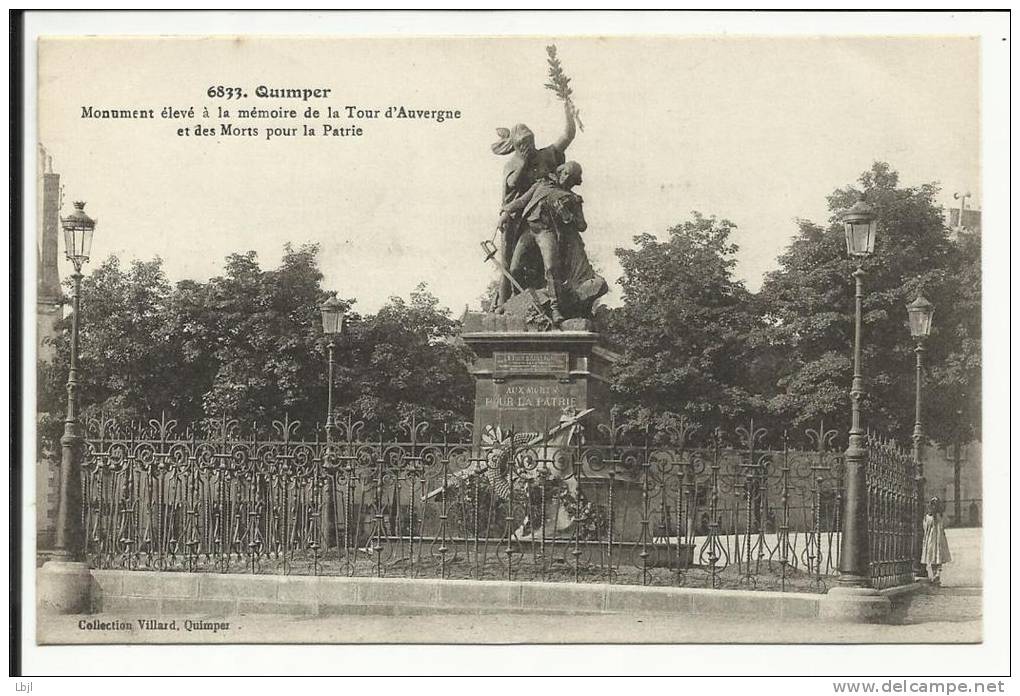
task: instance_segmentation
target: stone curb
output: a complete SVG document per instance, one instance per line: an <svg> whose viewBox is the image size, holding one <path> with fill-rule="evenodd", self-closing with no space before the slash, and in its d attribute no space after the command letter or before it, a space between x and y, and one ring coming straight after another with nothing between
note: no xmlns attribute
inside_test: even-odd
<svg viewBox="0 0 1020 696"><path fill-rule="evenodd" d="M391 578L283 576L140 571L93 570L92 607L95 612L181 614L224 616L248 613L302 615L328 615L358 613L485 613L490 612L580 614L647 613L677 615L720 615L768 618L817 619L822 595L761 591L592 584Z"/></svg>
<svg viewBox="0 0 1020 696"><path fill-rule="evenodd" d="M923 591L930 585L927 581L916 581L910 584L879 590L879 594L894 601L907 595Z"/></svg>

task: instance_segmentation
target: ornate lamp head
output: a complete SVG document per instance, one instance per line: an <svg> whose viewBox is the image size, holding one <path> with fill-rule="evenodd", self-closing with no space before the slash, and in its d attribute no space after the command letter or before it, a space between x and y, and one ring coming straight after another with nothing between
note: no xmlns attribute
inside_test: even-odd
<svg viewBox="0 0 1020 696"><path fill-rule="evenodd" d="M873 253L877 234L877 217L873 208L864 199L862 195L858 201L841 215L845 231L847 252L850 256L863 258L869 256Z"/></svg>
<svg viewBox="0 0 1020 696"><path fill-rule="evenodd" d="M931 331L934 306L926 299L919 294L916 299L906 307L908 315L908 319L911 336L917 340L922 340L928 337Z"/></svg>
<svg viewBox="0 0 1020 696"><path fill-rule="evenodd" d="M77 200L74 204L74 209L67 217L61 217L61 224L65 238L65 255L74 265L76 271L80 271L82 265L89 260L92 241L97 221L89 217L84 210L85 202Z"/></svg>
<svg viewBox="0 0 1020 696"><path fill-rule="evenodd" d="M335 297L331 297L320 306L324 334L331 339L338 335L342 332L345 315L343 304L338 301Z"/></svg>

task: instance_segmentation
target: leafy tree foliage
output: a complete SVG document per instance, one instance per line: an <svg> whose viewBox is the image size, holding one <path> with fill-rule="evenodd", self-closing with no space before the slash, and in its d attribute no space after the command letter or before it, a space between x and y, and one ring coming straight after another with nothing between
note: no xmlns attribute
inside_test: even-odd
<svg viewBox="0 0 1020 696"><path fill-rule="evenodd" d="M349 333L339 344L338 403L367 418L390 421L411 415L433 421L470 419L472 413L474 382L466 368L471 358L471 352L458 337L460 325L427 289L420 284L407 301L394 297L377 313L353 324Z"/></svg>
<svg viewBox="0 0 1020 696"><path fill-rule="evenodd" d="M116 257L110 257L82 279L80 307L82 315L79 338L79 400L83 407L101 403L108 412L126 415L152 414L173 407L178 382L172 357L173 339L164 322L163 311L171 289L158 258L148 262L136 261L125 270ZM71 318L69 314L60 323L53 362L40 365L38 370L40 425L40 436L51 447L60 437L67 396L65 388L70 352ZM69 295L72 287L71 277L64 284Z"/></svg>
<svg viewBox="0 0 1020 696"><path fill-rule="evenodd" d="M914 345L907 328L905 306L921 292L936 306L933 334L927 343L926 431L942 443L979 437L981 365L981 248L979 235L948 233L934 183L905 188L888 164L877 163L852 186L835 190L828 200L831 217L825 226L805 220L757 295L733 278L737 247L731 242L732 222L696 213L661 236L638 234L632 248L616 249L622 268L623 307L598 309L595 319L598 329L622 356L612 378L617 399L635 415L657 411L669 420L685 415L708 427L752 415L790 429L849 424L855 264L847 257L839 214L863 193L880 217L876 254L864 261L863 354L869 393L863 404L866 425L908 441L913 427ZM168 282L159 259L122 266L114 257L97 266L82 282L81 401L84 408L132 418L157 416L161 410L183 421L221 414L264 424L284 413L311 424L324 420L326 399L326 348L317 308L326 298L314 246L287 247L279 267L264 271L253 251L227 257L223 274L204 282ZM422 285L406 299L393 298L375 314L359 315L353 298L341 300L350 320L336 344L335 405L375 420L394 421L412 414L431 420L466 419L471 415L473 382L465 367L471 355L458 337L459 324ZM56 441L64 411L70 322L65 319L53 363L39 365L40 432Z"/></svg>
<svg viewBox="0 0 1020 696"><path fill-rule="evenodd" d="M927 377L929 384L925 396L929 436L942 443L963 442L981 438L981 386L982 382L981 333L982 310L981 289L981 239L979 233L963 232L953 240L953 250L946 280L946 288L938 301L942 303L936 310L933 332L937 342L932 348Z"/></svg>
<svg viewBox="0 0 1020 696"><path fill-rule="evenodd" d="M306 420L320 420L325 410L311 407L325 384L319 306L327 295L320 287L322 276L315 263L316 246L304 246L296 250L288 246L278 269L263 272L253 252L228 256L224 275L213 278L201 287L180 288L173 304L174 322L184 337L182 353L194 371L204 376L200 400L190 405L193 411L212 415L226 414L264 423L285 413Z"/></svg>
<svg viewBox="0 0 1020 696"><path fill-rule="evenodd" d="M965 439L975 434L979 424L980 354L980 248L975 236L953 241L944 223L942 210L935 202L938 185L900 186L897 173L884 163L877 163L860 177L858 187L839 188L827 199L832 216L827 227L801 220L799 233L779 259L780 269L768 275L756 300L764 324L748 339L761 353L775 358L774 381L764 392L772 411L799 425L816 425L821 419L831 424L849 422L848 386L851 380L854 305L853 263L847 256L839 212L851 206L862 193L878 214L879 234L874 255L864 261L863 353L868 395L863 404L866 425L908 441L914 422L914 344L907 327L905 306L921 293L937 307L926 359L929 366L925 403L929 405L928 432L939 437L951 432Z"/></svg>
<svg viewBox="0 0 1020 696"><path fill-rule="evenodd" d="M874 256L864 261L863 356L868 393L863 404L866 425L908 442L914 426L915 346L907 327L905 306L921 293L936 306L934 328L927 343L924 405L927 434L943 442L980 437L981 326L980 237L974 234L951 235L944 223L943 210L936 204L937 184L901 187L897 173L884 163L877 163L852 186L835 190L828 200L831 217L825 226L801 219L797 235L779 258L779 269L767 276L759 294L750 294L732 276L736 247L728 241L733 224L695 213L692 219L670 229L664 241L648 234L635 237L635 248L616 250L623 268L624 307L599 313L595 321L622 354L613 386L627 405L690 416L706 425L750 414L783 428L844 427L848 424L854 321L854 262L847 257L840 214L863 194L879 215L879 239Z"/></svg>
<svg viewBox="0 0 1020 696"><path fill-rule="evenodd" d="M664 240L647 233L634 237L635 249L616 249L622 268L623 307L596 317L608 326L610 337L623 356L615 369L614 389L628 406L691 416L706 426L748 409L751 404L746 338L754 322L748 290L732 276L737 246L729 240L734 224L695 212L692 219L670 228Z"/></svg>
<svg viewBox="0 0 1020 696"><path fill-rule="evenodd" d="M172 287L164 275L161 259L132 263L127 270L112 256L84 278L82 292L80 399L87 415L99 411L124 419L159 417L160 411L183 422L222 415L264 425L286 413L311 425L324 421L327 401L326 342L321 329L319 306L330 294L322 289L314 244L293 248L288 245L278 268L262 270L254 251L229 255L223 274L206 282L182 281ZM466 369L466 347L455 339L460 325L422 285L407 300L392 298L377 314L362 316L353 311L354 299L341 300L350 319L336 345L335 406L351 408L369 417L396 420L413 412L428 419L468 418L473 383ZM39 366L39 407L44 438L59 438L65 403L70 326L70 316L63 321L54 361Z"/></svg>

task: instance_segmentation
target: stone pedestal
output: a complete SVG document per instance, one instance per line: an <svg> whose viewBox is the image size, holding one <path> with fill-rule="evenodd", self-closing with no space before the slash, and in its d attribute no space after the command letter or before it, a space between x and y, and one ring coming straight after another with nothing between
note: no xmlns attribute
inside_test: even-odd
<svg viewBox="0 0 1020 696"><path fill-rule="evenodd" d="M855 623L881 623L887 619L891 611L891 600L876 589L865 587L847 587L837 586L830 589L822 598L819 605L819 616L823 619L833 621Z"/></svg>
<svg viewBox="0 0 1020 696"><path fill-rule="evenodd" d="M90 605L92 577L89 568L83 563L64 560L49 560L39 569L37 575L37 606L43 614L74 614L89 613L91 609Z"/></svg>
<svg viewBox="0 0 1020 696"><path fill-rule="evenodd" d="M599 334L589 331L553 331L543 332L512 330L467 331L461 336L477 357L470 369L476 380L474 421L475 445L479 445L486 426L494 426L520 433L543 433L555 426L566 408L595 410L583 420L585 426L592 427L608 420L610 404L608 371L617 356L599 345Z"/></svg>

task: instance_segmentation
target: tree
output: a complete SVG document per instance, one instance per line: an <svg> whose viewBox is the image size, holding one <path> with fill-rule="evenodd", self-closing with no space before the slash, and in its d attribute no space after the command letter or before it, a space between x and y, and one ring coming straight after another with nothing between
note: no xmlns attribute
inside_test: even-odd
<svg viewBox="0 0 1020 696"><path fill-rule="evenodd" d="M925 402L928 413L927 420L934 426L928 428L928 434L943 444L972 441L981 437L982 370L981 349L982 302L981 297L981 238L979 233L963 232L953 240L953 249L946 281L947 291L940 300L949 302L948 306L937 306L933 332L940 340L942 350L927 361L930 367Z"/></svg>
<svg viewBox="0 0 1020 696"><path fill-rule="evenodd" d="M853 262L847 256L839 215L863 194L879 215L879 236L874 255L862 263L866 274L863 308L863 354L868 393L863 403L866 425L908 442L914 421L914 345L907 329L905 306L920 293L936 305L936 324L928 344L929 381L928 386L928 434L944 433L949 428L972 433L979 418L973 400L980 384L980 276L979 253L951 239L943 221L943 211L935 202L937 184L900 187L897 173L886 163L877 163L859 178L859 187L838 188L828 199L831 216L827 227L800 220L798 234L779 259L780 269L768 275L757 298L763 322L751 340L763 353L777 358L774 380L764 392L773 411L798 426L815 425L823 418L828 424L848 424L854 313Z"/></svg>
<svg viewBox="0 0 1020 696"><path fill-rule="evenodd" d="M369 419L392 422L412 415L432 421L469 420L472 415L474 382L466 368L471 358L469 350L458 337L460 323L451 318L449 309L440 307L437 298L422 284L411 294L409 302L395 296L374 315L353 324L348 336L343 339L338 351L340 365L337 377L337 403Z"/></svg>
<svg viewBox="0 0 1020 696"><path fill-rule="evenodd" d="M753 399L748 387L747 336L755 322L747 289L732 276L737 246L730 241L733 223L693 212L693 218L670 228L664 241L648 233L634 237L635 249L616 249L622 268L623 307L612 311L598 319L607 326L611 340L624 356L615 368L613 388L626 405L687 415L707 426L753 408Z"/></svg>
<svg viewBox="0 0 1020 696"><path fill-rule="evenodd" d="M175 323L186 338L182 346L182 357L207 380L201 395L201 411L206 415L224 415L262 423L287 415L311 423L324 420L324 409L312 406L325 403L324 391L326 382L323 340L319 326L319 305L328 297L321 287L322 275L316 264L317 246L308 244L296 249L287 244L279 268L263 272L254 252L229 255L224 275L213 278L201 288L185 284L179 285L175 305Z"/></svg>
<svg viewBox="0 0 1020 696"><path fill-rule="evenodd" d="M286 246L279 267L263 271L253 251L227 256L224 273L205 282L184 280L171 287L162 270L162 261L134 262L126 272L112 256L83 280L81 352L81 403L86 417L100 412L121 420L157 418L163 412L182 423L220 415L263 426L286 415L305 424L304 434L324 422L327 399L326 340L322 333L319 307L330 294L322 289L315 245ZM337 343L336 405L348 406L373 419L392 421L413 413L434 419L469 418L473 383L466 369L466 348L455 339L460 326L422 285L406 301L395 297L375 315L359 316L353 309L355 299L341 300L351 321ZM54 362L39 366L41 428L52 442L59 438L65 404L70 318L64 320Z"/></svg>
<svg viewBox="0 0 1020 696"><path fill-rule="evenodd" d="M164 321L166 304L170 289L159 258L148 261L135 261L125 271L116 257L110 257L82 279L79 345L79 403L87 409L101 408L110 413L129 418L160 412L172 405L171 387L175 384L172 355L173 338ZM68 315L60 323L53 361L39 366L39 412L46 415L41 420L40 434L52 445L60 436L59 424L64 416L66 405L66 384L72 316ZM70 293L72 279L67 279L64 285Z"/></svg>

